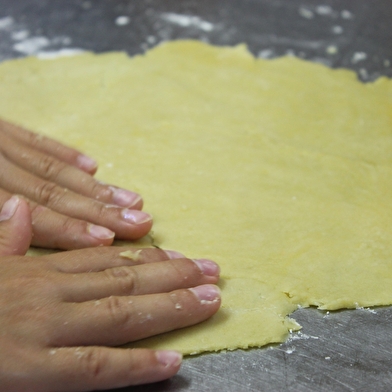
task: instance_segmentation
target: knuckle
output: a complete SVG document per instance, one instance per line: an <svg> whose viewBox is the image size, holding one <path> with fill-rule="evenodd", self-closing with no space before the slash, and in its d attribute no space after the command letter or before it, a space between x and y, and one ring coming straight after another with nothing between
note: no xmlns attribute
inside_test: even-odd
<svg viewBox="0 0 392 392"><path fill-rule="evenodd" d="M187 287L197 280L200 275L199 271L192 264L185 260L170 260L165 262L168 269L170 268L170 274L173 280L177 282L182 287Z"/></svg>
<svg viewBox="0 0 392 392"><path fill-rule="evenodd" d="M112 193L112 192L107 186L103 185L99 182L94 179L91 179L91 186L90 191L94 198L98 201L107 202L111 201Z"/></svg>
<svg viewBox="0 0 392 392"><path fill-rule="evenodd" d="M66 168L66 164L63 162L59 161L53 157L48 155L43 155L40 159L37 165L38 170L41 176L48 179L54 179L59 176L60 173Z"/></svg>
<svg viewBox="0 0 392 392"><path fill-rule="evenodd" d="M87 379L93 380L99 380L102 376L105 370L108 360L108 358L101 349L92 347L87 347L85 348L79 348L75 349L75 354L79 360L79 367L83 375L85 375Z"/></svg>
<svg viewBox="0 0 392 392"><path fill-rule="evenodd" d="M83 235L87 232L87 227L88 223L68 216L62 215L57 227L61 227L62 236L54 236L53 243L56 247L60 249L64 249L64 246L69 249L75 248L79 248L82 243L83 239Z"/></svg>
<svg viewBox="0 0 392 392"><path fill-rule="evenodd" d="M188 277L187 273L184 270L184 261L180 260L176 261L171 261L171 265L172 267L173 273L176 277L176 280L182 282L186 281Z"/></svg>
<svg viewBox="0 0 392 392"><path fill-rule="evenodd" d="M79 235L85 233L87 230L86 226L87 228L88 223L78 219L64 215L62 217L61 225L63 234L64 233L71 233L74 237L78 237Z"/></svg>
<svg viewBox="0 0 392 392"><path fill-rule="evenodd" d="M188 303L189 299L187 292L187 290L178 290L180 291L176 291L169 293L168 297L173 306L176 311L182 313L185 311L184 306Z"/></svg>
<svg viewBox="0 0 392 392"><path fill-rule="evenodd" d="M35 188L35 199L44 205L53 206L60 203L61 200L66 192L66 189L60 187L54 183L45 181L43 181Z"/></svg>
<svg viewBox="0 0 392 392"><path fill-rule="evenodd" d="M29 199L28 202L30 210L33 220L33 226L34 226L39 216L47 211L47 208L37 203L33 202L32 203Z"/></svg>
<svg viewBox="0 0 392 392"><path fill-rule="evenodd" d="M110 215L110 212L106 205L98 201L92 201L93 205L94 212L94 216L100 221L105 221L108 216L109 213Z"/></svg>
<svg viewBox="0 0 392 392"><path fill-rule="evenodd" d="M116 296L112 296L107 299L106 304L107 308L107 312L113 324L119 327L123 327L131 323L132 319L132 314L129 304L125 304L126 299Z"/></svg>
<svg viewBox="0 0 392 392"><path fill-rule="evenodd" d="M130 295L136 293L138 290L138 281L139 281L137 273L135 269L125 266L121 266L106 270L106 273L110 280L114 280L117 285L121 285L121 287L126 293Z"/></svg>
<svg viewBox="0 0 392 392"><path fill-rule="evenodd" d="M27 143L32 146L32 147L37 148L43 143L46 138L43 136L42 135L31 132L28 132L27 135Z"/></svg>

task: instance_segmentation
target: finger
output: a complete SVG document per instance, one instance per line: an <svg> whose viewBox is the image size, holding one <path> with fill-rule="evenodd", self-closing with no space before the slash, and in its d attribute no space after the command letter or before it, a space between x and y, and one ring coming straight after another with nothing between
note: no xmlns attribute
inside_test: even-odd
<svg viewBox="0 0 392 392"><path fill-rule="evenodd" d="M112 246L113 247L105 247L85 249L58 253L54 255L49 255L45 257L57 271L69 273L98 272L109 268L123 266L130 266L145 263L153 263L172 259L185 258L185 256L178 252L169 250L163 250L155 248L141 248Z"/></svg>
<svg viewBox="0 0 392 392"><path fill-rule="evenodd" d="M44 136L36 134L25 129L20 126L13 124L0 119L0 130L4 133L19 140L20 141L38 150L49 154L55 156L59 159L84 171L90 174L94 174L96 171L98 166L96 161L74 149L66 146L54 140Z"/></svg>
<svg viewBox="0 0 392 392"><path fill-rule="evenodd" d="M33 233L32 245L38 247L53 249L63 249L61 250L88 248L88 247L107 246L111 245L114 239L115 233L107 228L97 225L91 224L85 221L67 216L56 212L33 202L29 202L32 213Z"/></svg>
<svg viewBox="0 0 392 392"><path fill-rule="evenodd" d="M56 321L58 325L52 332L50 343L56 346L85 345L119 345L199 323L210 317L220 308L220 292L218 287L213 285L203 285L190 289L182 289L168 293L139 296L112 296L101 300L77 303L62 304L61 315Z"/></svg>
<svg viewBox="0 0 392 392"><path fill-rule="evenodd" d="M70 217L68 215L59 213L51 210L34 202L29 201L33 217L33 234L32 245L34 246L59 249L77 249L102 245L111 245L115 234L114 230L118 228L117 233L119 238L131 240L136 239L147 234L153 222L142 223L140 226L127 223L128 219L116 220L116 216L129 218L129 213L134 216L134 211L125 209L118 211L110 210L106 211L106 217L100 219L96 218L91 220L95 221L99 224L92 224L84 220ZM10 193L0 189L0 199L5 199L9 197ZM101 221L108 221L110 217L111 222L107 225L113 228L113 231L101 225ZM112 216L108 217L111 212Z"/></svg>
<svg viewBox="0 0 392 392"><path fill-rule="evenodd" d="M90 175L45 152L42 152L11 137L4 135L2 139L2 148L4 156L20 167L30 172L43 179L60 185L77 193L102 202L135 209L141 209L143 205L142 197L136 193L115 187L103 184L96 180Z"/></svg>
<svg viewBox="0 0 392 392"><path fill-rule="evenodd" d="M29 199L60 213L68 216L102 226L114 231L119 239L133 240L141 238L149 232L152 226L152 219L151 215L141 211L117 207L105 204L80 195L59 186L55 184L41 179L29 173L18 167L0 155L0 164L5 169L0 172L0 185L9 192L23 194Z"/></svg>
<svg viewBox="0 0 392 392"><path fill-rule="evenodd" d="M33 233L31 241L31 245L38 247L57 249L76 249L100 246L104 245L108 246L112 244L115 233L103 227L90 224L84 221L78 220L55 212L45 207L39 205L26 199L30 209ZM0 188L0 205L6 202L12 195Z"/></svg>
<svg viewBox="0 0 392 392"><path fill-rule="evenodd" d="M142 264L134 266L125 266L110 268L104 271L95 273L83 273L74 275L72 279L64 275L60 290L63 292L63 300L69 302L82 302L101 299L111 296L130 296L169 292L177 289L194 287L205 284L216 284L219 278L219 268L217 264L210 260L202 259L196 260L180 259L162 262Z"/></svg>
<svg viewBox="0 0 392 392"><path fill-rule="evenodd" d="M169 378L177 373L180 367L182 358L181 354L173 351L157 351L142 349L128 349L97 347L72 347L68 348L49 349L41 366L46 369L46 375L39 380L41 390L48 390L55 391L64 390L65 384L67 391L96 390L110 389L155 382Z"/></svg>
<svg viewBox="0 0 392 392"><path fill-rule="evenodd" d="M24 255L29 248L32 235L31 215L29 207L26 201L17 196L12 196L9 200L4 203L0 212L0 256L19 255Z"/></svg>

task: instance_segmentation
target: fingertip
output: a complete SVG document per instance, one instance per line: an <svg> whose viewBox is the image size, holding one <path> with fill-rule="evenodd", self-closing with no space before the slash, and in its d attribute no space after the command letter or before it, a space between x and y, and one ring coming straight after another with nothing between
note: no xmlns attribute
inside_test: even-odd
<svg viewBox="0 0 392 392"><path fill-rule="evenodd" d="M220 273L220 268L218 264L211 260L207 259L192 259L192 260L197 266L204 275L209 276L215 277L219 277Z"/></svg>
<svg viewBox="0 0 392 392"><path fill-rule="evenodd" d="M98 166L97 162L93 159L83 154L81 154L77 156L76 160L76 164L78 168L92 175L96 173Z"/></svg>
<svg viewBox="0 0 392 392"><path fill-rule="evenodd" d="M77 245L70 248L75 248L73 249L80 248L104 246L110 246L114 241L115 236L115 232L105 227L88 223L86 225L86 232L87 236L80 237Z"/></svg>
<svg viewBox="0 0 392 392"><path fill-rule="evenodd" d="M179 252L172 250L163 250L169 260L180 259L186 258L186 256Z"/></svg>
<svg viewBox="0 0 392 392"><path fill-rule="evenodd" d="M176 351L164 350L159 350L161 351L156 351L155 354L157 360L159 364L165 368L171 368L177 372L181 365L183 356L182 355L182 354Z"/></svg>
<svg viewBox="0 0 392 392"><path fill-rule="evenodd" d="M0 214L0 222L6 221L12 218L13 217L21 202L21 198L15 195L14 195L4 203L1 209Z"/></svg>
<svg viewBox="0 0 392 392"><path fill-rule="evenodd" d="M151 215L145 212L137 210L131 209L125 208L127 209L123 209L121 214L123 220L134 225L139 225L152 222L152 218L153 219Z"/></svg>
<svg viewBox="0 0 392 392"><path fill-rule="evenodd" d="M210 304L219 302L221 298L221 292L218 286L211 284L204 284L206 285L202 285L189 289L193 294L197 297L201 304Z"/></svg>
<svg viewBox="0 0 392 392"><path fill-rule="evenodd" d="M125 223L122 230L116 231L116 238L123 240L137 240L143 237L149 233L152 228L153 223L153 219L151 215L142 211L129 209L123 209L121 212L121 219L123 223Z"/></svg>
<svg viewBox="0 0 392 392"><path fill-rule="evenodd" d="M141 210L143 206L143 201L141 196L137 193L123 189L112 186L109 186L109 188L112 193L112 202L116 205L123 207L131 208L135 210Z"/></svg>
<svg viewBox="0 0 392 392"><path fill-rule="evenodd" d="M31 213L28 203L21 196L14 195L3 204L0 213L0 255L24 255L27 251L30 245L32 237L32 232Z"/></svg>
<svg viewBox="0 0 392 392"><path fill-rule="evenodd" d="M91 224L87 225L87 230L88 234L96 239L101 240L113 240L115 235L116 234L112 231L102 226Z"/></svg>

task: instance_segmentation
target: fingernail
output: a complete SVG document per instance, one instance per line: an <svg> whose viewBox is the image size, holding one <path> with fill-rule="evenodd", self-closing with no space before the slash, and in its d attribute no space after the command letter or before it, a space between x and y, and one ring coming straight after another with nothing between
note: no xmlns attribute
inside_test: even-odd
<svg viewBox="0 0 392 392"><path fill-rule="evenodd" d="M164 350L166 351L161 350L163 351L156 351L155 354L157 359L159 363L166 367L177 367L182 361L182 354L178 352L174 351L170 351Z"/></svg>
<svg viewBox="0 0 392 392"><path fill-rule="evenodd" d="M186 256L179 252L171 250L164 250L169 260L174 259L186 258Z"/></svg>
<svg viewBox="0 0 392 392"><path fill-rule="evenodd" d="M118 188L112 187L110 186L109 188L112 192L112 197L113 203L119 206L126 207L131 207L135 205L141 201L142 199L140 195L134 192Z"/></svg>
<svg viewBox="0 0 392 392"><path fill-rule="evenodd" d="M122 211L122 215L123 219L131 223L136 224L140 224L148 222L152 220L152 216L142 211L137 210L123 209Z"/></svg>
<svg viewBox="0 0 392 392"><path fill-rule="evenodd" d="M191 291L196 295L201 302L202 303L216 302L220 297L220 291L218 287L214 285L202 285L194 288L188 289Z"/></svg>
<svg viewBox="0 0 392 392"><path fill-rule="evenodd" d="M108 229L104 227L90 224L88 227L88 233L92 236L98 239L112 239L115 235L115 233Z"/></svg>
<svg viewBox="0 0 392 392"><path fill-rule="evenodd" d="M3 221L9 220L14 214L20 203L20 198L17 196L12 196L11 198L4 203L0 213L0 222Z"/></svg>
<svg viewBox="0 0 392 392"><path fill-rule="evenodd" d="M77 163L78 167L84 170L91 171L97 168L97 162L93 159L89 157L82 154L80 154L77 158Z"/></svg>
<svg viewBox="0 0 392 392"><path fill-rule="evenodd" d="M194 259L193 262L197 265L204 275L211 276L219 276L220 272L220 267L214 262L210 260L206 259Z"/></svg>

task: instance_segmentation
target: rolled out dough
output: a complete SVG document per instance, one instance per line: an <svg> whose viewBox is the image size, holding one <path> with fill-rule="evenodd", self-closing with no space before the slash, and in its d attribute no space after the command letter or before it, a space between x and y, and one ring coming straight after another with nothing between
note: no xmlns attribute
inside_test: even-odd
<svg viewBox="0 0 392 392"><path fill-rule="evenodd" d="M179 250L190 257L205 257L218 261L222 269L223 306L216 316L200 325L139 342L139 346L175 348L186 354L225 349L246 348L285 340L289 329L300 328L288 315L299 306L314 306L328 310L392 304L392 81L385 78L366 84L360 83L351 71L335 70L291 57L258 61L243 47L215 47L195 41L178 41L164 44L141 56L130 58L123 53L88 54L54 60L22 59L0 64L0 116L77 147L100 160L99 179L141 192L145 200L145 209L155 217L154 236L159 247Z"/></svg>

